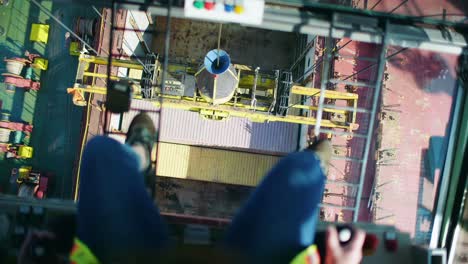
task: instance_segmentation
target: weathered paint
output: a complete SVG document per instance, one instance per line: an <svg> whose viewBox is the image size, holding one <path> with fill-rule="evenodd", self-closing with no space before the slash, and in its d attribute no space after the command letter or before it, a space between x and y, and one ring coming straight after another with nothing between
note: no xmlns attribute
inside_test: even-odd
<svg viewBox="0 0 468 264"><path fill-rule="evenodd" d="M180 179L169 177L157 177L156 182L156 200L158 207L162 213L180 214L193 216L231 219L248 198L255 187L199 181L197 180Z"/></svg>
<svg viewBox="0 0 468 264"><path fill-rule="evenodd" d="M145 54L144 50L140 46L140 41L137 32L133 31L134 29L141 30L145 30L149 27L150 23L149 24L148 18L145 12L141 11L132 10L127 12L124 35L123 39L122 48L126 55L131 56L134 52L136 56L137 55L141 56ZM143 36L147 45L151 45L151 37L149 34L145 34L138 32ZM136 28L133 28L132 21L134 21Z"/></svg>
<svg viewBox="0 0 468 264"><path fill-rule="evenodd" d="M266 174L280 158L277 156L265 155L242 152L207 148L201 147L167 143L158 143L158 149L157 168L156 175L184 179L188 179L248 186L256 186Z"/></svg>

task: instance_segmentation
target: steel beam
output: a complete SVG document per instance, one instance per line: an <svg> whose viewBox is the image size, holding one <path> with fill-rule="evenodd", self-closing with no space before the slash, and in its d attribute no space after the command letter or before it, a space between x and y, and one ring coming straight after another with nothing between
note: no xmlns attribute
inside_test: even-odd
<svg viewBox="0 0 468 264"><path fill-rule="evenodd" d="M359 158L354 157L342 156L337 155L333 155L332 158L332 159L337 160L342 160L354 162L362 163L363 160Z"/></svg>
<svg viewBox="0 0 468 264"><path fill-rule="evenodd" d="M144 68L140 63L131 61L132 60L126 60L112 59L111 62L111 66L116 67L122 67L132 69L143 70ZM103 57L84 55L79 56L79 61L82 62L91 63L101 65L108 65L108 58Z"/></svg>
<svg viewBox="0 0 468 264"><path fill-rule="evenodd" d="M342 106L336 105L324 104L324 108L328 108L329 110L329 112L338 111L350 112L365 113L370 113L370 110L364 108L354 107Z"/></svg>
<svg viewBox="0 0 468 264"><path fill-rule="evenodd" d="M331 28L330 16L319 12L313 13L314 8L310 8L311 11L304 11L291 7L280 7L272 5L266 5L263 21L261 25L252 25L255 27L277 31L294 32L328 37L331 30L334 39L348 38L355 41L380 44L382 41L382 35L379 26L379 16L392 18L387 28L388 44L398 46L410 48L416 48L445 53L460 54L463 47L467 47L467 42L463 35L448 28L426 27L408 24L408 21L415 18L397 15L387 15L383 13L374 12L360 13L351 16L337 8L336 12L330 9L329 12L333 12L340 15L340 20L341 24L353 25L355 29L360 27L364 28L369 26L365 21L373 20L376 27L374 31L358 30L342 28ZM149 11L154 15L163 16L167 16L167 9L162 7L149 7ZM183 8L172 8L171 12L171 16L181 18L185 18ZM133 5L122 5L128 8L137 8ZM424 23L428 20L414 20Z"/></svg>
<svg viewBox="0 0 468 264"><path fill-rule="evenodd" d="M359 217L359 212L364 183L365 175L366 177L367 165L368 159L372 142L372 136L374 132L374 127L381 91L386 60L386 56L388 44L388 34L383 38L383 42L381 45L381 49L379 57L379 62L377 74L375 82L375 89L373 97L369 124L366 141L364 149L362 165L360 173L359 183L356 201L355 208L355 212L353 216L353 222L357 222ZM384 27L388 26L388 22L386 22Z"/></svg>
<svg viewBox="0 0 468 264"><path fill-rule="evenodd" d="M367 135L363 134L360 134L351 132L339 131L327 129L322 128L321 131L323 133L329 133L335 135L342 136L346 136L352 138L352 137L361 138L367 138Z"/></svg>
<svg viewBox="0 0 468 264"><path fill-rule="evenodd" d="M356 187L359 185L356 183L351 183L343 181L334 181L326 180L325 184L332 185L338 185L350 187Z"/></svg>
<svg viewBox="0 0 468 264"><path fill-rule="evenodd" d="M292 105L289 107L294 108L308 110L318 110L318 107L316 106L298 105ZM339 109L328 108L324 108L323 111L326 112L341 114L346 114L347 112L347 111Z"/></svg>
<svg viewBox="0 0 468 264"><path fill-rule="evenodd" d="M320 129L322 124L322 120L324 105L325 95L329 78L330 67L332 56L331 52L333 39L331 38L332 30L330 27L330 33L329 38L325 39L325 46L328 51L324 55L324 59L323 68L321 72L321 80L320 95L318 99L318 109L316 114L317 120L314 127L314 134L317 139L320 133Z"/></svg>
<svg viewBox="0 0 468 264"><path fill-rule="evenodd" d="M359 96L359 95L355 93L337 92L339 91L329 90L325 90L324 98L343 100L357 100ZM291 93L295 94L319 97L319 95L321 90L317 88L313 88L294 85L291 89Z"/></svg>
<svg viewBox="0 0 468 264"><path fill-rule="evenodd" d="M320 202L319 207L325 208L329 207L327 208L334 208L346 210L353 211L356 209L354 207L344 206L337 205L328 203L321 203ZM356 212L355 213L356 215Z"/></svg>
<svg viewBox="0 0 468 264"><path fill-rule="evenodd" d="M398 46L410 48L416 48L446 53L460 54L463 47L468 46L467 41L461 32L468 32L468 28L466 24L428 18L415 17L365 10L356 9L344 6L314 3L310 1L294 0L285 1L275 0L266 0L263 22L259 25L248 25L255 27L278 31L295 32L328 37L331 30L331 16L337 13L339 25L347 25L353 28L332 28L332 38L349 38L355 41L381 44L382 38L380 27L382 19L388 20L389 24L387 30L388 44ZM153 15L162 16L167 16L168 12L167 7L150 4L143 0L135 0L131 1L117 0L117 7L136 10L143 8ZM110 7L110 1L104 0L52 0L56 2L83 5L93 5L101 7ZM171 11L171 17L185 18L183 7L172 6ZM369 30L369 26L374 28L376 30Z"/></svg>

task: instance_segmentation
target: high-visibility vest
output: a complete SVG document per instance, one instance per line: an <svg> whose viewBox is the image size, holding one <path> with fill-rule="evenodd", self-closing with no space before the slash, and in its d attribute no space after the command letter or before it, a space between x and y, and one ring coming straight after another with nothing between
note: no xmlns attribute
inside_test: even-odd
<svg viewBox="0 0 468 264"><path fill-rule="evenodd" d="M74 244L71 251L70 256L70 263L73 264L100 264L99 260L97 258L88 247L82 242L79 239L75 238L74 240Z"/></svg>
<svg viewBox="0 0 468 264"><path fill-rule="evenodd" d="M292 264L320 264L321 262L320 256L316 245L311 245L294 257L294 259L289 263Z"/></svg>
<svg viewBox="0 0 468 264"><path fill-rule="evenodd" d="M88 247L82 242L79 239L75 238L73 247L70 254L70 264L100 264L99 260L96 257ZM290 264L320 264L321 262L320 256L316 245L311 245L294 257Z"/></svg>

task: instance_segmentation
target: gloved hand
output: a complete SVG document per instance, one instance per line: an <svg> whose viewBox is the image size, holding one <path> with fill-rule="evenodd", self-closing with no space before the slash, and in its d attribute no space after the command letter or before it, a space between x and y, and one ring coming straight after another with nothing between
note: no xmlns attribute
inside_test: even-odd
<svg viewBox="0 0 468 264"><path fill-rule="evenodd" d="M341 246L339 240L338 233L335 227L328 227L326 234L326 254L324 264L357 264L361 262L362 258L362 249L365 238L365 232L358 229L354 230L353 236L349 242L345 245Z"/></svg>

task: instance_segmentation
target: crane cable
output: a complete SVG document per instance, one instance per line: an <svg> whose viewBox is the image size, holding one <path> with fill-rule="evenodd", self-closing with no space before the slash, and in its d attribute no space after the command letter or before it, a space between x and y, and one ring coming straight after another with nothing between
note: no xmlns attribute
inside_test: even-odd
<svg viewBox="0 0 468 264"><path fill-rule="evenodd" d="M221 23L219 27L218 37L217 44L217 67L219 67L220 59L220 46L221 42L222 26L223 24Z"/></svg>

